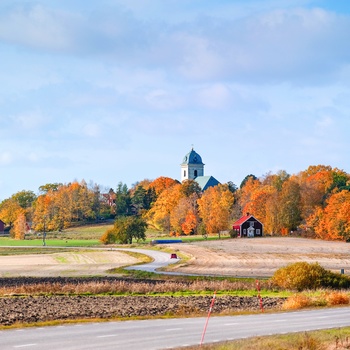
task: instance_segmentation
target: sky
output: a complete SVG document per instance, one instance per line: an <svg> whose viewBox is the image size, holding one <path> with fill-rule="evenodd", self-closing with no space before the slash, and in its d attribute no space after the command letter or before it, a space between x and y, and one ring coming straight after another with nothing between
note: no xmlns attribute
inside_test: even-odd
<svg viewBox="0 0 350 350"><path fill-rule="evenodd" d="M0 0L0 201L22 190L37 192L41 185L85 180L89 184L95 183L106 189L115 188L120 181L130 187L138 181L165 176L181 180L180 163L193 146L205 164L204 175L212 175L223 184L230 181L239 186L246 175L253 174L258 177L284 170L290 174L296 174L312 165L328 165L350 172L350 1L343 0L37 0Z"/></svg>

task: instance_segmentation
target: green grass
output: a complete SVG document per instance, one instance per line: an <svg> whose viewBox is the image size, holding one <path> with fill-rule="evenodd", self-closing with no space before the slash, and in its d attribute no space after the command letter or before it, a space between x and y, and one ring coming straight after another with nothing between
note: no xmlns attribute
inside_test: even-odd
<svg viewBox="0 0 350 350"><path fill-rule="evenodd" d="M87 240L81 239L54 239L46 238L46 245L44 249L50 246L61 247L87 247L100 246L101 244L100 240L94 239ZM16 240L15 239L0 237L0 247L10 246L12 247L16 247L27 246L25 247L43 246L43 240L38 238L34 239Z"/></svg>

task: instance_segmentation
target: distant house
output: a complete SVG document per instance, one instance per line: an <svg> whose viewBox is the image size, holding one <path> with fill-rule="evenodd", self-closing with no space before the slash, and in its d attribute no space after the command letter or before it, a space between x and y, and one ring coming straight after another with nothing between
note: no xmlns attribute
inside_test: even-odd
<svg viewBox="0 0 350 350"><path fill-rule="evenodd" d="M4 234L5 227L5 223L1 220L0 221L0 234Z"/></svg>
<svg viewBox="0 0 350 350"><path fill-rule="evenodd" d="M233 224L233 230L237 231L237 236L240 237L259 237L263 235L263 224L252 215L249 214L251 213L247 213L247 214L243 216Z"/></svg>

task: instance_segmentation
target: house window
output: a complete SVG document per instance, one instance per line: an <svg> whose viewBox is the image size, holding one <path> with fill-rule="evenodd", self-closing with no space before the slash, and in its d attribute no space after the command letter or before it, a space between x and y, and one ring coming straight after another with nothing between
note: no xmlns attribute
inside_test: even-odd
<svg viewBox="0 0 350 350"><path fill-rule="evenodd" d="M256 229L256 234L259 235L260 235L260 229Z"/></svg>
<svg viewBox="0 0 350 350"><path fill-rule="evenodd" d="M186 170L184 170L184 177L186 177Z"/></svg>
<svg viewBox="0 0 350 350"><path fill-rule="evenodd" d="M198 175L197 174L197 170L194 170L194 176L197 177Z"/></svg>
<svg viewBox="0 0 350 350"><path fill-rule="evenodd" d="M252 221L249 222L250 226L250 227L254 227L254 222Z"/></svg>

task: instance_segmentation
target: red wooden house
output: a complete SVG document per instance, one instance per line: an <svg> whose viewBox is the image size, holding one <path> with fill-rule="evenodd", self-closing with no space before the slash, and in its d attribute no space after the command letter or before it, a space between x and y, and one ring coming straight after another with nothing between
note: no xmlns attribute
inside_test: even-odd
<svg viewBox="0 0 350 350"><path fill-rule="evenodd" d="M0 221L0 234L3 234L4 232L5 227L5 223L1 220Z"/></svg>
<svg viewBox="0 0 350 350"><path fill-rule="evenodd" d="M237 231L237 236L240 237L261 237L263 234L263 224L252 215L248 212L247 214L243 216L233 224L233 230Z"/></svg>

